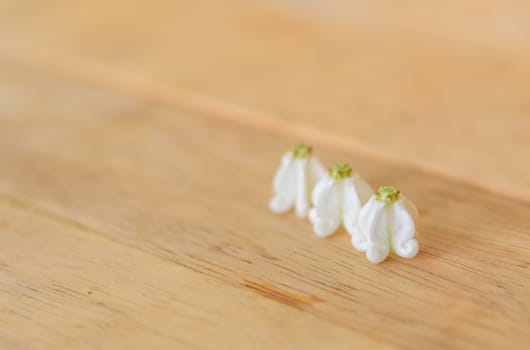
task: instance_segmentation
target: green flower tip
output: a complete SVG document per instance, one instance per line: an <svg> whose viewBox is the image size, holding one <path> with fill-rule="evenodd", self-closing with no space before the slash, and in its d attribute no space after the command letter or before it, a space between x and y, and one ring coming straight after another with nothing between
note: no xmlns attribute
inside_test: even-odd
<svg viewBox="0 0 530 350"><path fill-rule="evenodd" d="M377 200L384 202L388 204L393 203L399 199L400 195L400 191L394 187L392 186L380 186L378 190L376 197Z"/></svg>
<svg viewBox="0 0 530 350"><path fill-rule="evenodd" d="M291 152L294 158L307 158L311 156L312 152L312 146L309 146L304 144L298 143L300 144L297 144L291 148Z"/></svg>
<svg viewBox="0 0 530 350"><path fill-rule="evenodd" d="M352 168L347 164L334 164L329 170L329 175L334 178L338 180L338 179L342 179L353 176L352 175Z"/></svg>

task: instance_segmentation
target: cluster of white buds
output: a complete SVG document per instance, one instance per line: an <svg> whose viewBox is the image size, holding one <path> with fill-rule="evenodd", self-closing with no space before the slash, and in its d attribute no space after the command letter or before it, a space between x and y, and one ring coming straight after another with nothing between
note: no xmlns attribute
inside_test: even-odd
<svg viewBox="0 0 530 350"><path fill-rule="evenodd" d="M327 171L312 153L312 147L298 143L290 151L283 155L281 164L274 178L273 185L274 195L270 202L270 209L277 213L287 212L294 207L298 216L305 217L308 213L316 236L325 237L334 233L341 224L352 237L351 241L355 249L365 253L369 261L376 264L385 260L391 250L399 256L409 258L415 257L419 250L419 243L414 239L418 213L414 205L409 201L396 189L390 186L382 186L375 195L370 186L347 164L335 164Z"/></svg>

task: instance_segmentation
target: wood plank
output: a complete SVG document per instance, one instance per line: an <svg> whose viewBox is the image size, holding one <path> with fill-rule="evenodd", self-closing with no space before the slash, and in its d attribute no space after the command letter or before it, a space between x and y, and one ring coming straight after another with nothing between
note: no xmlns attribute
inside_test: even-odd
<svg viewBox="0 0 530 350"><path fill-rule="evenodd" d="M486 3L477 0L397 3L390 1L330 1L251 2L240 0L221 3L209 0L189 2L161 1L136 1L134 7L121 0L104 0L71 2L56 0L43 5L38 1L18 2L0 10L3 48L9 49L9 42L40 46L98 62L117 72L126 72L145 79L141 86L156 82L210 96L255 110L271 112L269 117L296 125L326 131L357 147L378 155L416 164L422 168L470 181L492 190L530 201L530 140L530 123L527 92L530 86L530 9L527 1L491 1Z"/></svg>
<svg viewBox="0 0 530 350"><path fill-rule="evenodd" d="M302 308L311 307L311 301L305 300L303 295L288 293L279 288L276 297L283 297L283 303L260 297L248 290L227 285L205 275L177 265L172 262L118 244L96 233L89 231L67 221L57 219L16 202L0 199L0 215L2 242L0 253L0 342L2 349L49 349L66 348L87 349L206 348L265 349L278 346L297 348L324 347L344 349L354 346L384 347L385 345L301 311L295 310L289 303L299 301Z"/></svg>
<svg viewBox="0 0 530 350"><path fill-rule="evenodd" d="M11 103L0 120L0 163L3 167L0 183L0 192L55 216L72 220L112 240L201 273L218 282L288 306L291 312L270 317L281 325L294 313L308 315L393 347L466 348L525 348L530 338L530 302L528 288L530 284L529 205L399 164L378 161L349 150L315 142L317 153L324 162L349 161L373 184L395 184L418 205L422 219L420 226L422 253L411 261L393 258L381 265L373 265L352 249L347 235L343 232L325 240L314 237L309 224L290 215L274 216L267 208L271 178L281 153L296 137L227 122L217 115L202 116L172 107L122 95L80 82L55 77L6 60L2 64L1 90ZM197 294L211 296L202 284L193 289ZM314 331L308 326L305 335ZM255 324L250 315L247 322Z"/></svg>

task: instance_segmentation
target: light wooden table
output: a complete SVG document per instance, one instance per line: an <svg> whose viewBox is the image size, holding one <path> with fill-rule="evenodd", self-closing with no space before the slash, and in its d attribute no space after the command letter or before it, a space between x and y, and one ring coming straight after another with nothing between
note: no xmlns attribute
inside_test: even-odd
<svg viewBox="0 0 530 350"><path fill-rule="evenodd" d="M316 349L395 348L528 349L530 336L530 6L528 2L479 0L398 3L391 1L213 1L36 0L0 2L0 349L269 349L273 348ZM413 260L393 258L374 266L352 248L344 230L327 239L315 238L308 223L292 215L274 216L268 209L272 178L282 152L299 139L312 144L325 164L348 161L373 185L394 184L419 206L421 253Z"/></svg>

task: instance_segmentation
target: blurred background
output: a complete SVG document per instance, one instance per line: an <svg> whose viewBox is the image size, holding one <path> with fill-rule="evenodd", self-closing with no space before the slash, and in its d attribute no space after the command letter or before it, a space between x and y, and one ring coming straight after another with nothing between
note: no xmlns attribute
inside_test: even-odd
<svg viewBox="0 0 530 350"><path fill-rule="evenodd" d="M491 189L528 199L530 192L530 1L507 1L451 0L444 1L248 0L215 1L126 0L35 1L0 1L0 47L4 53L31 59L40 54L50 58L47 64L60 67L79 60L108 75L109 82L123 74L133 78L138 86L158 85L258 112L265 112L264 116L287 122L292 127L308 127L355 143L374 152L465 180L477 182Z"/></svg>
<svg viewBox="0 0 530 350"><path fill-rule="evenodd" d="M384 348L473 349L497 348L526 349L529 343L530 287L530 0L443 0L435 1L383 0L0 0L0 349L104 348L142 349L179 348L279 348L282 344L304 349ZM395 184L419 207L421 252L413 261L393 257L376 267L353 249L345 231L325 240L314 236L308 223L290 214L278 217L270 212L271 181L283 151L297 141L313 144L324 164L347 161L373 185Z"/></svg>

